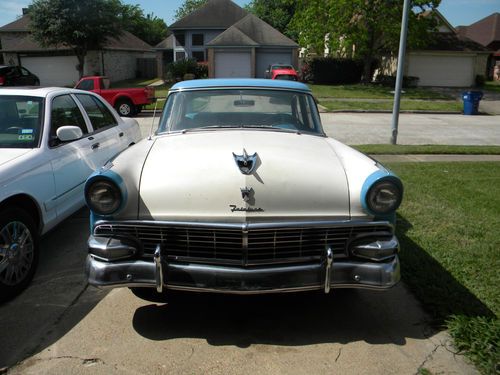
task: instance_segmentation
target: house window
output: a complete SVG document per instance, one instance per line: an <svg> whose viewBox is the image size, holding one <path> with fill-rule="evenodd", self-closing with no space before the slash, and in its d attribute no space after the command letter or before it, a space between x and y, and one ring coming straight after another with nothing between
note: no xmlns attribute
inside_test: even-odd
<svg viewBox="0 0 500 375"><path fill-rule="evenodd" d="M205 55L204 51L192 51L192 58L199 62L205 61Z"/></svg>
<svg viewBox="0 0 500 375"><path fill-rule="evenodd" d="M178 46L185 46L185 35L183 34L175 34L176 44Z"/></svg>
<svg viewBox="0 0 500 375"><path fill-rule="evenodd" d="M203 46L204 44L204 34L193 34L192 37L192 45L195 46Z"/></svg>
<svg viewBox="0 0 500 375"><path fill-rule="evenodd" d="M176 61L180 61L185 59L185 52L183 51L178 51L180 52L175 52Z"/></svg>

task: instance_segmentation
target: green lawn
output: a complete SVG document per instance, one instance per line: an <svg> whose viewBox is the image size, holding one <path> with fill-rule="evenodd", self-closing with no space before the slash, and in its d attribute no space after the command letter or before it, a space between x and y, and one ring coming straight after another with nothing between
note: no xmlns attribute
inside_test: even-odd
<svg viewBox="0 0 500 375"><path fill-rule="evenodd" d="M500 94L500 81L487 81L484 86L483 89L490 91L499 92Z"/></svg>
<svg viewBox="0 0 500 375"><path fill-rule="evenodd" d="M330 111L340 110L349 111L354 110L377 111L393 111L393 101L367 101L345 100L341 100L319 99L321 105L328 109ZM423 100L402 100L401 102L400 109L404 111L425 111L448 112L462 112L463 106L461 102L457 101Z"/></svg>
<svg viewBox="0 0 500 375"><path fill-rule="evenodd" d="M351 146L366 154L370 154L374 155L381 154L391 154L395 155L402 154L452 154L475 155L500 155L500 146L472 146L464 145L466 146L456 145L401 145L379 144L369 144L365 145L361 145Z"/></svg>
<svg viewBox="0 0 500 375"><path fill-rule="evenodd" d="M435 327L447 327L454 340L457 351L466 353L483 374L497 374L500 357L498 346L500 342L500 290L499 286L500 252L500 162L476 163L396 163L389 165L402 179L405 185L405 197L398 216L397 230L401 245L402 276L405 283L420 300L432 319Z"/></svg>
<svg viewBox="0 0 500 375"><path fill-rule="evenodd" d="M393 88L377 85L368 84L338 85L324 85L308 84L316 98L344 98L373 99L390 99L394 97ZM422 88L413 88L409 89L404 89L405 93L402 95L402 99L423 99L451 100L455 99L451 96L435 92L431 90Z"/></svg>

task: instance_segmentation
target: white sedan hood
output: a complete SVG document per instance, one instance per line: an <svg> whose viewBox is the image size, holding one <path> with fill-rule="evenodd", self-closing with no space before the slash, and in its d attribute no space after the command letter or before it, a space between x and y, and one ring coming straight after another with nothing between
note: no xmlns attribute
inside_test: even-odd
<svg viewBox="0 0 500 375"><path fill-rule="evenodd" d="M273 131L263 131L217 130L160 136L156 140L145 162L140 184L139 217L143 219L201 221L217 218L225 222L263 221L278 218L282 220L298 218L349 219L349 193L345 170L330 144L325 137ZM248 155L257 154L257 167L251 175L245 175L240 171L233 154L242 155L245 150ZM244 200L241 189L251 190L248 199Z"/></svg>

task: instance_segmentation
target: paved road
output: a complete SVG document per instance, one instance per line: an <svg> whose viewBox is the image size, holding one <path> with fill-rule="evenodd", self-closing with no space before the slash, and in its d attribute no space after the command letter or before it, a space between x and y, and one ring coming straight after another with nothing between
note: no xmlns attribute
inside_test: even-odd
<svg viewBox="0 0 500 375"><path fill-rule="evenodd" d="M43 239L41 263L33 284L16 299L0 307L0 368L9 367L8 374L175 374L181 373L232 374L332 374L415 374L422 366L433 373L454 374L475 374L475 370L460 356L452 355L447 332L436 332L429 328L426 316L413 296L401 284L387 292L357 291L335 291L330 295L315 293L244 297L195 294L174 294L166 304L140 300L127 289L117 289L110 292L87 287L83 273L88 227L88 211L81 210Z"/></svg>
<svg viewBox="0 0 500 375"><path fill-rule="evenodd" d="M462 145L500 145L500 116L476 116L429 114L400 114L398 144L416 145L423 144ZM352 145L359 144L381 144L390 142L392 115L383 113L321 113L321 119L326 133L342 142ZM140 124L143 135L149 134L152 122L151 114L144 114L137 118ZM154 119L156 124L159 119Z"/></svg>

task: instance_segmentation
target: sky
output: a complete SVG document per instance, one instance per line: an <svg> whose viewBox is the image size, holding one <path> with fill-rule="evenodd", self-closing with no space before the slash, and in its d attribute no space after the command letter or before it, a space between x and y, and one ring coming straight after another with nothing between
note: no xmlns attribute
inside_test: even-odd
<svg viewBox="0 0 500 375"><path fill-rule="evenodd" d="M442 0L438 9L453 26L469 25L495 12L500 12L500 0ZM157 17L161 18L169 25L173 23L175 11L183 2L183 0L121 0L125 3L132 4L138 4L143 9L145 14L153 13ZM0 27L14 21L22 14L22 8L28 6L33 0L0 0ZM241 6L248 4L251 0L232 0L236 3Z"/></svg>

